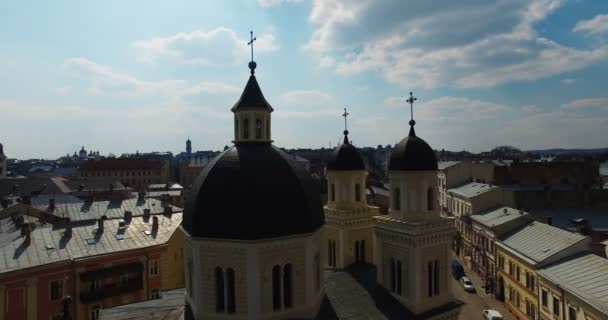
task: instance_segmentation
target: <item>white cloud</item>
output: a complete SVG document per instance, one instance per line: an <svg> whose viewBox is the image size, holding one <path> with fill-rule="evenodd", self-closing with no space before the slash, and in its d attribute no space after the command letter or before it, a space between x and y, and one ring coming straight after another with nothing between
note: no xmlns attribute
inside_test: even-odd
<svg viewBox="0 0 608 320"><path fill-rule="evenodd" d="M470 88L494 86L516 80L533 80L580 69L608 57L608 50L605 46L587 50L569 47L537 35L533 28L535 23L542 20L561 5L560 0L516 0L494 1L472 0L443 3L422 0L404 1L391 1L315 0L308 20L316 27L306 47L318 58L334 57L336 72L347 75L365 72L380 72L386 80L406 88L419 87L441 87L450 86Z"/></svg>
<svg viewBox="0 0 608 320"><path fill-rule="evenodd" d="M205 82L195 83L185 80L171 80L147 81L139 79L132 75L115 70L109 66L97 63L82 57L68 59L63 66L82 79L86 85L87 92L92 95L99 95L106 94L127 97L150 96L160 96L172 100L180 99L189 96L201 94L226 94L237 95L242 89L235 86L223 83L213 82Z"/></svg>
<svg viewBox="0 0 608 320"><path fill-rule="evenodd" d="M137 60L143 63L155 63L161 58L172 58L183 64L228 64L246 61L250 55L250 49L247 43L249 39L244 33L242 38L234 30L224 27L219 27L209 31L199 30L178 33L170 36L153 38L136 41L132 45L138 53ZM254 54L266 53L278 50L278 45L273 34L256 35L257 39L254 43Z"/></svg>
<svg viewBox="0 0 608 320"><path fill-rule="evenodd" d="M263 7L273 7L285 4L291 4L300 3L304 1L302 0L257 0L258 5L262 6Z"/></svg>
<svg viewBox="0 0 608 320"><path fill-rule="evenodd" d="M570 78L566 78L561 80L562 84L567 85L569 85L574 83L578 80Z"/></svg>
<svg viewBox="0 0 608 320"><path fill-rule="evenodd" d="M608 14L599 14L592 19L586 20L582 20L576 23L575 27L573 29L574 32L584 32L590 35L600 35L608 31Z"/></svg>
<svg viewBox="0 0 608 320"><path fill-rule="evenodd" d="M588 98L576 100L567 103L562 105L562 108L567 109L572 109L572 110L588 108L604 108L608 109L608 97L599 97L597 98Z"/></svg>

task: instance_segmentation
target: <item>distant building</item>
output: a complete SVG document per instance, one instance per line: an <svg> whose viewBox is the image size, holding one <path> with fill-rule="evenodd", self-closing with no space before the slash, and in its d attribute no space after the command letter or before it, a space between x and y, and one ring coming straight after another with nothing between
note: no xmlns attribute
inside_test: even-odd
<svg viewBox="0 0 608 320"><path fill-rule="evenodd" d="M130 187L138 191L144 191L146 186L150 184L168 183L169 175L169 163L165 161L153 160L149 160L138 158L106 158L98 160L89 160L81 165L81 177L109 177L117 180L126 186Z"/></svg>

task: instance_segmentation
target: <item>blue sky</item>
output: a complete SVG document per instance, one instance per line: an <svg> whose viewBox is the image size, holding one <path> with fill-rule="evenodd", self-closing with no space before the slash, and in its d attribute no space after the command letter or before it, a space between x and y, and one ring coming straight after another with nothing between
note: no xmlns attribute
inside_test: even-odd
<svg viewBox="0 0 608 320"><path fill-rule="evenodd" d="M415 113L417 133L437 149L483 151L498 145L512 145L524 149L564 147L608 147L608 1L510 0L493 1L481 0L444 1L324 0L192 1L2 1L0 11L0 140L10 158L53 158L76 151L80 146L105 153L184 150L186 137L190 136L195 150L220 149L232 140L232 115L229 111L247 81L249 52L246 42L252 29L258 39L255 44L256 75L268 101L275 107L273 129L275 144L282 147L335 147L343 129L342 108L349 107L351 138L358 147L394 144L408 132L409 109L404 98L412 90L418 98Z"/></svg>

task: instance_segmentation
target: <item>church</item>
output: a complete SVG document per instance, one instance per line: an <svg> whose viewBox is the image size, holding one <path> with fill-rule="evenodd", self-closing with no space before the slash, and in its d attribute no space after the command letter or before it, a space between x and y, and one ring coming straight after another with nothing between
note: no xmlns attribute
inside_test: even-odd
<svg viewBox="0 0 608 320"><path fill-rule="evenodd" d="M318 189L307 171L290 156L273 145L271 125L273 108L265 98L255 76L256 62L249 62L250 76L241 96L232 108L234 129L233 145L214 158L195 180L185 210L182 228L185 234L184 250L186 270L185 320L222 319L340 319L347 310L357 310L369 318L402 319L457 319L461 303L452 297L449 277L450 245L454 230L452 224L440 218L437 203L437 162L432 148L414 132L415 121L411 118L409 133L397 146L390 159L389 172L391 203L388 215L380 215L378 209L367 204L365 195L366 165L358 149L349 142L349 132L345 129L343 143L337 147L327 165L328 201L323 207ZM357 290L365 292L369 301L358 302L346 296Z"/></svg>

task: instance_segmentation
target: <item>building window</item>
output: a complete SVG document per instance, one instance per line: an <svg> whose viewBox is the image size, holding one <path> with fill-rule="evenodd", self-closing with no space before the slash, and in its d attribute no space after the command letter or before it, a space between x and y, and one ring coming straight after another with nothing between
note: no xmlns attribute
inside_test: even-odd
<svg viewBox="0 0 608 320"><path fill-rule="evenodd" d="M432 262L428 262L427 265L427 276L428 292L428 296L431 297L433 296L433 278L434 274L433 269L433 264Z"/></svg>
<svg viewBox="0 0 608 320"><path fill-rule="evenodd" d="M239 125L239 121L237 118L235 121L235 137L238 141Z"/></svg>
<svg viewBox="0 0 608 320"><path fill-rule="evenodd" d="M56 280L50 282L50 300L58 300L62 298L63 296L63 280Z"/></svg>
<svg viewBox="0 0 608 320"><path fill-rule="evenodd" d="M541 303L543 307L548 308L548 292L544 289L542 289L541 292Z"/></svg>
<svg viewBox="0 0 608 320"><path fill-rule="evenodd" d="M530 289L535 292L538 292L535 289L535 277L534 275L530 275Z"/></svg>
<svg viewBox="0 0 608 320"><path fill-rule="evenodd" d="M335 240L328 240L328 265L332 267L336 267L336 244Z"/></svg>
<svg viewBox="0 0 608 320"><path fill-rule="evenodd" d="M315 255L314 261L315 279L315 292L317 292L320 290L321 276L320 256L318 252Z"/></svg>
<svg viewBox="0 0 608 320"><path fill-rule="evenodd" d="M228 313L235 313L235 297L236 299L235 292L235 276L234 271L231 267L226 270L227 280L227 288L228 290L227 295L227 299Z"/></svg>
<svg viewBox="0 0 608 320"><path fill-rule="evenodd" d="M151 292L151 299L160 299L162 297L161 292L159 289L152 289Z"/></svg>
<svg viewBox="0 0 608 320"><path fill-rule="evenodd" d="M335 201L335 184L332 183L330 186L330 195L331 201Z"/></svg>
<svg viewBox="0 0 608 320"><path fill-rule="evenodd" d="M225 310L225 300L224 302L225 297L224 290L225 290L224 285L224 273L222 268L216 266L215 271L215 290L216 308L216 312L224 312Z"/></svg>
<svg viewBox="0 0 608 320"><path fill-rule="evenodd" d="M434 260L434 265L433 282L434 288L433 286L434 294L435 296L439 295L439 286L440 282L439 273L439 262L438 260Z"/></svg>
<svg viewBox="0 0 608 320"><path fill-rule="evenodd" d="M256 139L261 139L262 137L262 121L260 119L256 119Z"/></svg>
<svg viewBox="0 0 608 320"><path fill-rule="evenodd" d="M269 121L270 120L266 119L266 139L269 140L270 140L270 126Z"/></svg>
<svg viewBox="0 0 608 320"><path fill-rule="evenodd" d="M249 137L249 119L244 119L243 124L243 137L244 139L248 139Z"/></svg>
<svg viewBox="0 0 608 320"><path fill-rule="evenodd" d="M553 314L557 316L561 315L560 314L560 300L558 298L554 297L553 300Z"/></svg>
<svg viewBox="0 0 608 320"><path fill-rule="evenodd" d="M402 293L402 264L400 260L397 260L396 267L396 290L398 295L401 295Z"/></svg>
<svg viewBox="0 0 608 320"><path fill-rule="evenodd" d="M390 260L390 286L391 292L395 292L396 288L396 264L394 259L392 257Z"/></svg>
<svg viewBox="0 0 608 320"><path fill-rule="evenodd" d="M99 288L99 280L92 280L90 283L89 290L90 292L94 292L98 290Z"/></svg>
<svg viewBox="0 0 608 320"><path fill-rule="evenodd" d="M530 274L527 270L525 273L525 282L526 288L530 289L531 288L530 285Z"/></svg>
<svg viewBox="0 0 608 320"><path fill-rule="evenodd" d="M281 289L280 284L281 277L280 266L277 265L273 267L272 272L272 277L273 299L273 310L277 311L281 309L281 297L280 293Z"/></svg>
<svg viewBox="0 0 608 320"><path fill-rule="evenodd" d="M153 260L155 261L151 261L149 267L149 273L150 277L154 277L158 275L159 273L159 264L157 260Z"/></svg>
<svg viewBox="0 0 608 320"><path fill-rule="evenodd" d="M394 210L400 210L401 205L400 200L400 190L399 188L395 188L393 192L393 198L394 198L393 202L394 206Z"/></svg>
<svg viewBox="0 0 608 320"><path fill-rule="evenodd" d="M361 200L361 189L360 184L355 184L355 200L358 202L362 201Z"/></svg>
<svg viewBox="0 0 608 320"><path fill-rule="evenodd" d="M434 208L434 200L433 191L432 187L429 187L427 191L427 209L428 211L432 211Z"/></svg>
<svg viewBox="0 0 608 320"><path fill-rule="evenodd" d="M193 271L192 260L189 258L187 262L188 283L188 288L189 294L192 299L193 295Z"/></svg>
<svg viewBox="0 0 608 320"><path fill-rule="evenodd" d="M100 305L98 304L94 305L93 305L90 310L90 320L99 320L100 318Z"/></svg>
<svg viewBox="0 0 608 320"><path fill-rule="evenodd" d="M292 265L287 263L284 267L283 274L283 298L284 308L290 308L293 306L292 303L292 296L293 292L292 281Z"/></svg>
<svg viewBox="0 0 608 320"><path fill-rule="evenodd" d="M52 314L51 320L61 320L65 319L63 317L63 315L64 317L63 312L59 312L61 313L57 313L53 315Z"/></svg>
<svg viewBox="0 0 608 320"><path fill-rule="evenodd" d="M517 265L516 268L516 274L515 274L517 281L520 281L520 270L521 272L519 265Z"/></svg>
<svg viewBox="0 0 608 320"><path fill-rule="evenodd" d="M577 316L577 311L575 307L571 306L569 306L568 309L568 320L576 320Z"/></svg>

